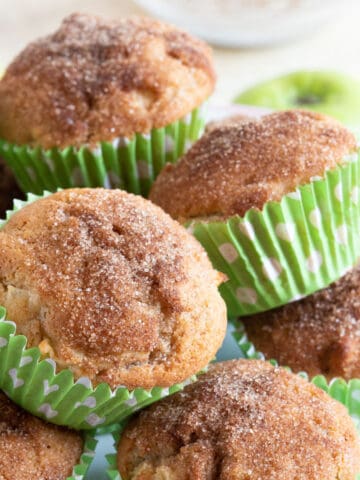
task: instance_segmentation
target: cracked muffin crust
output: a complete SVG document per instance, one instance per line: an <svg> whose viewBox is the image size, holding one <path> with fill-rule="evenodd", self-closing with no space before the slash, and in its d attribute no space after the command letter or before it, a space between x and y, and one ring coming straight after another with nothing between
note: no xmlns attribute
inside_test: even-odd
<svg viewBox="0 0 360 480"><path fill-rule="evenodd" d="M216 364L194 384L143 411L129 423L120 440L118 451L118 467L124 480L287 480L354 480L360 471L360 443L355 427L344 406L310 383L284 369L276 368L265 362L252 360L238 360Z"/></svg>
<svg viewBox="0 0 360 480"><path fill-rule="evenodd" d="M326 376L329 380L336 377L342 377L347 380L360 377L360 264L327 288L317 292L301 300L264 313L242 318L248 338L254 344L256 349L264 353L265 357L275 359L282 365L287 365L295 372L306 371L311 377L320 374Z"/></svg>
<svg viewBox="0 0 360 480"><path fill-rule="evenodd" d="M202 246L182 227L151 202L119 190L93 189L68 189L36 201L16 212L0 231L0 302L8 311L8 317L17 324L17 332L26 335L30 346L38 346L43 354L54 359L60 368L70 368L76 377L87 376L96 384L105 381L113 388L123 384L128 388L161 386L166 387L184 380L206 366L221 345L226 329L226 307L217 289L224 276L213 269Z"/></svg>
<svg viewBox="0 0 360 480"><path fill-rule="evenodd" d="M133 17L110 21L84 14L73 14L66 18L56 32L29 45L10 65L0 83L0 137L15 144L26 144L45 148L90 145L100 141L111 141L119 137L130 137L137 133L148 133L151 129L165 126L185 116L202 103L213 91L215 79L210 48L203 42L172 26L149 18Z"/></svg>
<svg viewBox="0 0 360 480"><path fill-rule="evenodd" d="M32 416L12 403L1 391L0 393L0 480L66 480L72 473L73 467L79 463L83 448L83 440L80 433L48 424Z"/></svg>
<svg viewBox="0 0 360 480"><path fill-rule="evenodd" d="M180 221L196 218L204 220L208 217L226 218L237 214L242 216L251 208L262 209L267 201L280 201L282 197L304 184L309 183L312 177L323 176L327 169L335 168L346 156L355 152L357 148L355 136L339 123L329 117L316 113L294 110L266 115L257 120L253 120L242 123L231 123L212 128L175 164L168 164L162 171L153 185L149 198L161 207L174 218Z"/></svg>

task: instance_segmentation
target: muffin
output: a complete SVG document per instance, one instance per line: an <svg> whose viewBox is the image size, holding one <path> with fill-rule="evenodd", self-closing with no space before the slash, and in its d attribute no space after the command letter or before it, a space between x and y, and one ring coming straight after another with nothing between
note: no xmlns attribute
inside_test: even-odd
<svg viewBox="0 0 360 480"><path fill-rule="evenodd" d="M0 230L0 302L7 310L9 319L16 323L17 333L26 336L28 347L38 347L42 358L53 360L59 370L69 369L77 380L86 377L95 386L105 382L112 390L122 385L129 390L162 387L166 389L187 379L203 368L213 359L225 336L227 319L226 308L217 288L224 277L213 269L202 246L182 227L151 202L119 190L89 189L68 189L40 199L16 211Z"/></svg>
<svg viewBox="0 0 360 480"><path fill-rule="evenodd" d="M221 125L210 130L174 165L167 165L152 187L150 199L179 221L188 225L207 251L215 267L226 274L229 280L221 289L231 316L246 315L276 307L302 295L310 294L338 279L346 268L353 266L357 257L357 232L360 221L357 204L360 181L358 148L353 134L334 120L319 114L302 111L285 111L263 116L259 119L237 124Z"/></svg>
<svg viewBox="0 0 360 480"><path fill-rule="evenodd" d="M12 207L12 203L14 198L23 198L23 195L19 189L17 185L14 177L11 171L0 157L0 218L4 218L6 211Z"/></svg>
<svg viewBox="0 0 360 480"><path fill-rule="evenodd" d="M228 218L234 215L244 216L250 208L262 210L267 202L281 200L283 196L294 191L301 185L309 183L314 176L323 176L326 170L335 168L347 155L357 152L356 139L352 133L329 117L314 113L294 110L266 115L257 120L242 122L231 121L212 129L198 141L176 165L167 165L152 188L150 199L160 206L174 218L180 221L199 218Z"/></svg>
<svg viewBox="0 0 360 480"><path fill-rule="evenodd" d="M194 384L183 391L144 410L126 427L118 446L118 468L124 480L171 478L173 480L247 479L308 480L354 480L360 469L360 443L355 427L345 407L314 385L281 368L275 368L266 362L239 360L216 364Z"/></svg>
<svg viewBox="0 0 360 480"><path fill-rule="evenodd" d="M242 318L248 339L254 344L256 350L260 351L268 358L276 359L281 365L287 365L295 372L303 371L312 376L320 374L326 376L329 380L335 377L341 377L347 380L360 377L360 266L357 266L339 280L328 287L304 299L264 313Z"/></svg>
<svg viewBox="0 0 360 480"><path fill-rule="evenodd" d="M48 424L32 416L12 403L4 394L0 392L0 478L4 480L8 479L25 480L43 479L50 480L67 480L72 474L74 466L79 463L85 442L80 433ZM84 477L79 475L79 479Z"/></svg>
<svg viewBox="0 0 360 480"><path fill-rule="evenodd" d="M214 89L215 77L210 49L205 43L170 25L145 17L132 17L109 21L89 15L73 14L66 18L56 32L27 46L10 65L0 83L0 137L2 141L0 151L13 169L23 189L41 194L45 189L54 190L58 187L87 186L122 187L136 193L146 194L152 182L166 161L175 161L190 143L200 136L204 122L200 107Z"/></svg>

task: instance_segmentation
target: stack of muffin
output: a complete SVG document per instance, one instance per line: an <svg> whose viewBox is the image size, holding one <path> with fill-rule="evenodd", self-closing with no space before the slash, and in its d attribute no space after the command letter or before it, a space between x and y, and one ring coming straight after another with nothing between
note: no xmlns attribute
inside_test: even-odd
<svg viewBox="0 0 360 480"><path fill-rule="evenodd" d="M317 381L322 387L262 360L238 360L214 364L204 371L219 349L226 333L227 316L242 316L250 338L268 355L299 370L349 378L357 375L357 236L360 229L358 202L360 175L358 150L354 136L333 119L298 111L275 113L256 120L240 118L213 125L202 135L204 120L201 106L214 89L215 77L209 46L172 26L140 17L111 22L85 15L72 15L50 36L29 45L9 67L0 83L0 151L28 199L16 202L0 227L0 360L0 414L0 477L20 480L84 478L92 456L81 451L95 447L91 432L85 439L73 429L91 431L122 422L117 456L111 460L111 478L133 479L254 480L266 479L355 480L360 471L360 439L349 413L360 419L360 385L337 380L332 385ZM305 300L282 306L305 295Z"/></svg>

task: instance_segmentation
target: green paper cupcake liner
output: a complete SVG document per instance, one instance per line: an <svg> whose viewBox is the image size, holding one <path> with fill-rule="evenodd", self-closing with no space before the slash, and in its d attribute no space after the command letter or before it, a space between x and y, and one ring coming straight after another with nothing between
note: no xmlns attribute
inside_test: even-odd
<svg viewBox="0 0 360 480"><path fill-rule="evenodd" d="M336 379L328 383L323 376L317 376L310 381L326 392L333 398L342 403L347 409L354 422L360 436L360 381L359 379L346 382L341 379ZM106 456L109 466L107 473L109 480L124 480L119 471L117 465L117 453L110 453ZM121 435L126 425L126 422L122 422L112 433L114 440L114 450L117 452L117 446L121 437ZM356 476L356 480L360 480L360 474ZM301 376L307 378L306 374L298 374ZM250 358L260 358L254 356ZM276 364L276 362L271 363Z"/></svg>
<svg viewBox="0 0 360 480"><path fill-rule="evenodd" d="M360 230L360 152L348 156L343 164L325 173L324 177L314 178L310 183L283 197L280 202L267 202L262 211L251 209L243 217L235 216L225 221L205 221L194 220L188 225L189 229L205 248L215 268L227 275L228 279L220 288L223 297L227 304L229 316L233 317L249 315L277 307L310 294L328 285L339 278L354 265L360 254L359 234Z"/></svg>
<svg viewBox="0 0 360 480"><path fill-rule="evenodd" d="M164 166L168 161L174 163L186 150L189 146L201 136L205 124L204 107L199 107L183 118L165 127L153 129L149 134L135 134L132 139L124 138L118 138L111 142L100 142L95 150L85 146L79 149L72 147L63 149L53 148L45 151L39 147L20 146L12 144L4 140L0 140L0 154L6 161L12 170L22 190L26 193L40 194L46 190L54 192L59 188L88 187L120 188L136 194L147 196L153 182Z"/></svg>
<svg viewBox="0 0 360 480"><path fill-rule="evenodd" d="M72 475L65 480L85 480L88 470L94 458L97 444L98 443L95 437L95 431L90 431L85 433L84 434L84 444L83 453L80 458L79 464L74 467L73 470Z"/></svg>
<svg viewBox="0 0 360 480"><path fill-rule="evenodd" d="M39 348L35 347L26 349L27 340L25 336L16 334L16 324L6 319L6 310L0 306L0 388L7 394L10 399L32 414L52 423L69 427L80 430L89 430L99 427L104 427L123 420L142 408L182 389L187 384L196 380L196 374L186 381L167 388L155 387L150 390L140 388L130 391L123 385L112 391L107 383L101 383L94 389L88 377L83 377L75 381L73 373L66 369L56 373L56 363L50 359L41 360L41 354Z"/></svg>

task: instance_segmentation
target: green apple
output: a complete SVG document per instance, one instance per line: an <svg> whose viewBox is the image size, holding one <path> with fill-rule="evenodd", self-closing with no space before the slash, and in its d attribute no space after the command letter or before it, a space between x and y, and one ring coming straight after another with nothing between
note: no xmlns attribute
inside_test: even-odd
<svg viewBox="0 0 360 480"><path fill-rule="evenodd" d="M360 126L360 81L347 75L329 71L297 71L257 85L243 92L236 97L235 102L243 104L261 106L280 110L296 108L314 110L332 116L349 125Z"/></svg>

